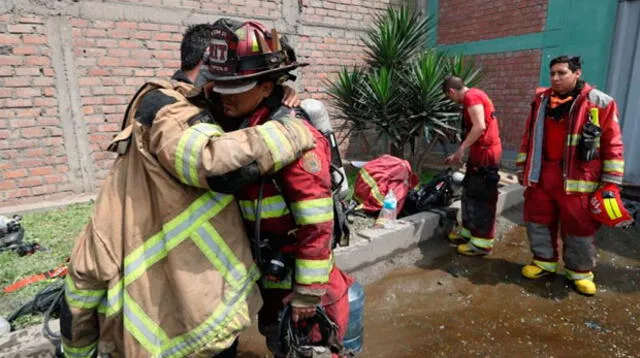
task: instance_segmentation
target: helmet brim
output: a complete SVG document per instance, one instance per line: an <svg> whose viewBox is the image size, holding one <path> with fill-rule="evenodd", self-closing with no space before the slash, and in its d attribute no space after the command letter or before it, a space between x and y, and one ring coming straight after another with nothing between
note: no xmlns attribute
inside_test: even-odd
<svg viewBox="0 0 640 358"><path fill-rule="evenodd" d="M212 90L217 93L222 94L229 94L227 95L235 94L239 94L244 93L251 90L257 85L258 81L256 80L242 80L234 82L215 81Z"/></svg>
<svg viewBox="0 0 640 358"><path fill-rule="evenodd" d="M227 76L223 75L217 75L206 70L203 74L207 80L217 82L215 83L230 82L248 80L257 80L264 77L271 76L282 73L283 74L296 69L296 68L308 66L308 63L292 63L292 64L268 70L250 74L244 75Z"/></svg>

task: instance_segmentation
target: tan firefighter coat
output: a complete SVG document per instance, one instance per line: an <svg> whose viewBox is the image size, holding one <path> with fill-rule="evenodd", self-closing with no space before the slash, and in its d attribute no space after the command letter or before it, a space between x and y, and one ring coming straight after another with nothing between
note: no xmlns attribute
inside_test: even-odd
<svg viewBox="0 0 640 358"><path fill-rule="evenodd" d="M210 191L207 184L208 177L221 175L255 162L262 173L272 173L293 161L302 151L313 148L313 139L302 123L293 118L231 133L224 134L221 128L210 121L205 111L186 99L197 91L187 83L158 81L145 85L132 102L125 116L126 128L114 140L110 148L120 153L103 184L90 222L77 239L70 261L61 320L64 353L69 357L85 357L105 352L113 357L156 357L211 356L231 345L239 333L248 326L262 304L254 284L260 274L253 262L249 242L245 234L238 206L233 196Z"/></svg>

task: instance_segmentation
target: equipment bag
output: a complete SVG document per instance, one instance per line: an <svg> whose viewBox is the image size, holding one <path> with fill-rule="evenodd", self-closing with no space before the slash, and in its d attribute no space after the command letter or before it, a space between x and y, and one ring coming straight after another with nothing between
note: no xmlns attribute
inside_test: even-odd
<svg viewBox="0 0 640 358"><path fill-rule="evenodd" d="M383 155L375 159L366 163L358 172L354 186L354 198L360 205L363 210L370 213L375 213L381 210L384 199L389 190L393 190L397 200L397 208L398 212L402 211L403 206L408 193L412 189L419 183L418 176L414 174L408 161L389 155Z"/></svg>

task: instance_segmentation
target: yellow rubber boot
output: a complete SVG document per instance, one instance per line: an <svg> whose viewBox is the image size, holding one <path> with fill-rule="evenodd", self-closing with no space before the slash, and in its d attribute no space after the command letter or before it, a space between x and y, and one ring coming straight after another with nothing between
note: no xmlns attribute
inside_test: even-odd
<svg viewBox="0 0 640 358"><path fill-rule="evenodd" d="M538 266L534 264L530 264L523 266L521 272L524 277L531 279L538 279L549 275L554 273L555 272L545 270Z"/></svg>
<svg viewBox="0 0 640 358"><path fill-rule="evenodd" d="M469 231L460 226L458 227L448 234L448 238L452 243L456 244L460 244L468 242L470 234Z"/></svg>
<svg viewBox="0 0 640 358"><path fill-rule="evenodd" d="M491 253L491 250L485 250L481 248L479 248L474 245L470 243L463 243L465 244L458 245L457 248L457 252L462 255L469 256L485 256Z"/></svg>
<svg viewBox="0 0 640 358"><path fill-rule="evenodd" d="M597 292L597 287L593 280L587 279L579 279L581 280L577 280L573 281L575 289L580 293L584 295L591 296L595 295Z"/></svg>

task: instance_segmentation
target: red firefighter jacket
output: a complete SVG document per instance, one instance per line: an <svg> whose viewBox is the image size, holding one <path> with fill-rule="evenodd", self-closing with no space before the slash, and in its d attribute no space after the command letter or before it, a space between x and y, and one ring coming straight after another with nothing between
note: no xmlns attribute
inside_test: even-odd
<svg viewBox="0 0 640 358"><path fill-rule="evenodd" d="M618 112L616 103L613 98L585 83L584 88L577 97L569 113L569 125L564 149L563 166L564 189L568 193L590 193L596 190L603 181L621 185L624 171L623 146L618 119ZM552 89L538 90L533 100L516 162L518 171L523 172L523 186L535 187L539 181L543 158L544 126L546 114L546 108ZM579 158L578 146L585 123L592 120L590 113L591 108L597 108L598 120L602 133L599 142L600 149L598 158L586 163Z"/></svg>
<svg viewBox="0 0 640 358"><path fill-rule="evenodd" d="M269 239L272 246L280 247L284 252L294 253L295 261L293 289L297 292L306 295L321 296L325 294L330 274L334 266L332 255L333 222L334 218L330 168L330 146L325 137L306 120L306 125L316 140L316 148L307 152L299 160L284 168L274 176L266 179L263 185L262 205L260 213L261 237ZM260 187L260 183L254 183L247 186L236 195L238 199L249 233L253 233ZM250 118L247 125L254 126L266 120L270 111L264 106ZM304 114L281 106L271 117L284 116L302 116ZM291 281L266 285L272 288L291 288Z"/></svg>

